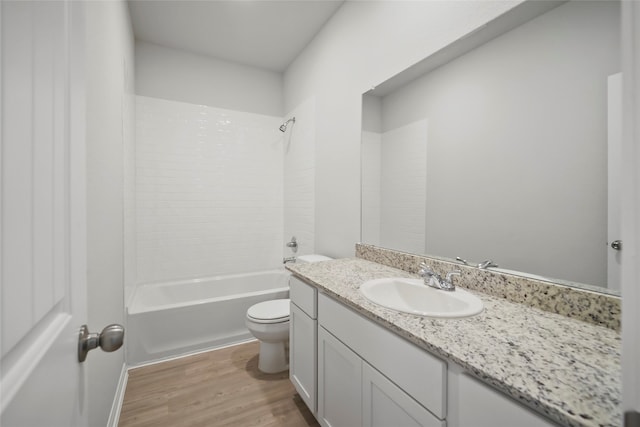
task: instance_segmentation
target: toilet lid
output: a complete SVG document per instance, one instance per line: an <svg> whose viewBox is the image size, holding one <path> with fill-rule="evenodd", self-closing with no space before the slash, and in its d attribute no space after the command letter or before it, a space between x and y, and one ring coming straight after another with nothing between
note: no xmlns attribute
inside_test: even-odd
<svg viewBox="0 0 640 427"><path fill-rule="evenodd" d="M247 316L253 320L262 323L273 323L282 322L288 320L290 313L290 299L277 299L258 303L250 307L247 312Z"/></svg>

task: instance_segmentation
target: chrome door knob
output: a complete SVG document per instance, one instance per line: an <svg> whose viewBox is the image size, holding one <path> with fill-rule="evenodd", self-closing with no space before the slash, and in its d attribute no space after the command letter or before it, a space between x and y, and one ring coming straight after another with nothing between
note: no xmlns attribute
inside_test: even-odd
<svg viewBox="0 0 640 427"><path fill-rule="evenodd" d="M620 240L616 240L612 242L611 242L610 246L615 250L619 250L618 251L622 249L622 241Z"/></svg>
<svg viewBox="0 0 640 427"><path fill-rule="evenodd" d="M100 334L96 333L89 333L87 325L82 325L79 332L78 353L78 362L84 362L89 351L98 347L99 346L104 352L114 352L122 346L124 337L124 327L117 324L112 324L105 327Z"/></svg>

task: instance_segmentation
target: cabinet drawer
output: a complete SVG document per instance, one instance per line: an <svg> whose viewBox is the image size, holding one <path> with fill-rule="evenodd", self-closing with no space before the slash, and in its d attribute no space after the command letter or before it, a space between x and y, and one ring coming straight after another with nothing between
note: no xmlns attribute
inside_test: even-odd
<svg viewBox="0 0 640 427"><path fill-rule="evenodd" d="M317 289L314 287L305 283L301 280L293 276L290 279L290 299L295 304L310 317L313 319L317 319Z"/></svg>
<svg viewBox="0 0 640 427"><path fill-rule="evenodd" d="M384 328L376 324L323 294L318 295L318 315L319 323L359 355L441 420L446 417L446 378L447 366L445 362Z"/></svg>

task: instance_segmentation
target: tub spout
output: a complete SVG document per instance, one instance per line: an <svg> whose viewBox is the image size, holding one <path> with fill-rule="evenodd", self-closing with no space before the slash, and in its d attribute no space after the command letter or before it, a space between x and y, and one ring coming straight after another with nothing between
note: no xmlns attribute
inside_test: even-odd
<svg viewBox="0 0 640 427"><path fill-rule="evenodd" d="M293 262L294 264L296 261L296 257L294 256L290 256L292 257L287 257L283 258L283 264L285 264L289 262Z"/></svg>

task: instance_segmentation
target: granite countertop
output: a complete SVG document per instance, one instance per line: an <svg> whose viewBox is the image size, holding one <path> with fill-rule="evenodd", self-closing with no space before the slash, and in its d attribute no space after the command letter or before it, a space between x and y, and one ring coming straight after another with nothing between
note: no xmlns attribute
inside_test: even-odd
<svg viewBox="0 0 640 427"><path fill-rule="evenodd" d="M408 340L436 355L460 365L473 375L562 425L571 426L618 426L622 424L621 399L620 334L616 331L477 292L468 290L483 300L485 310L477 316L460 319L437 319L402 313L373 304L359 293L358 287L367 280L388 277L418 277L404 271L361 259L349 258L309 264L288 264L287 268L296 275L317 286L320 290Z"/></svg>

